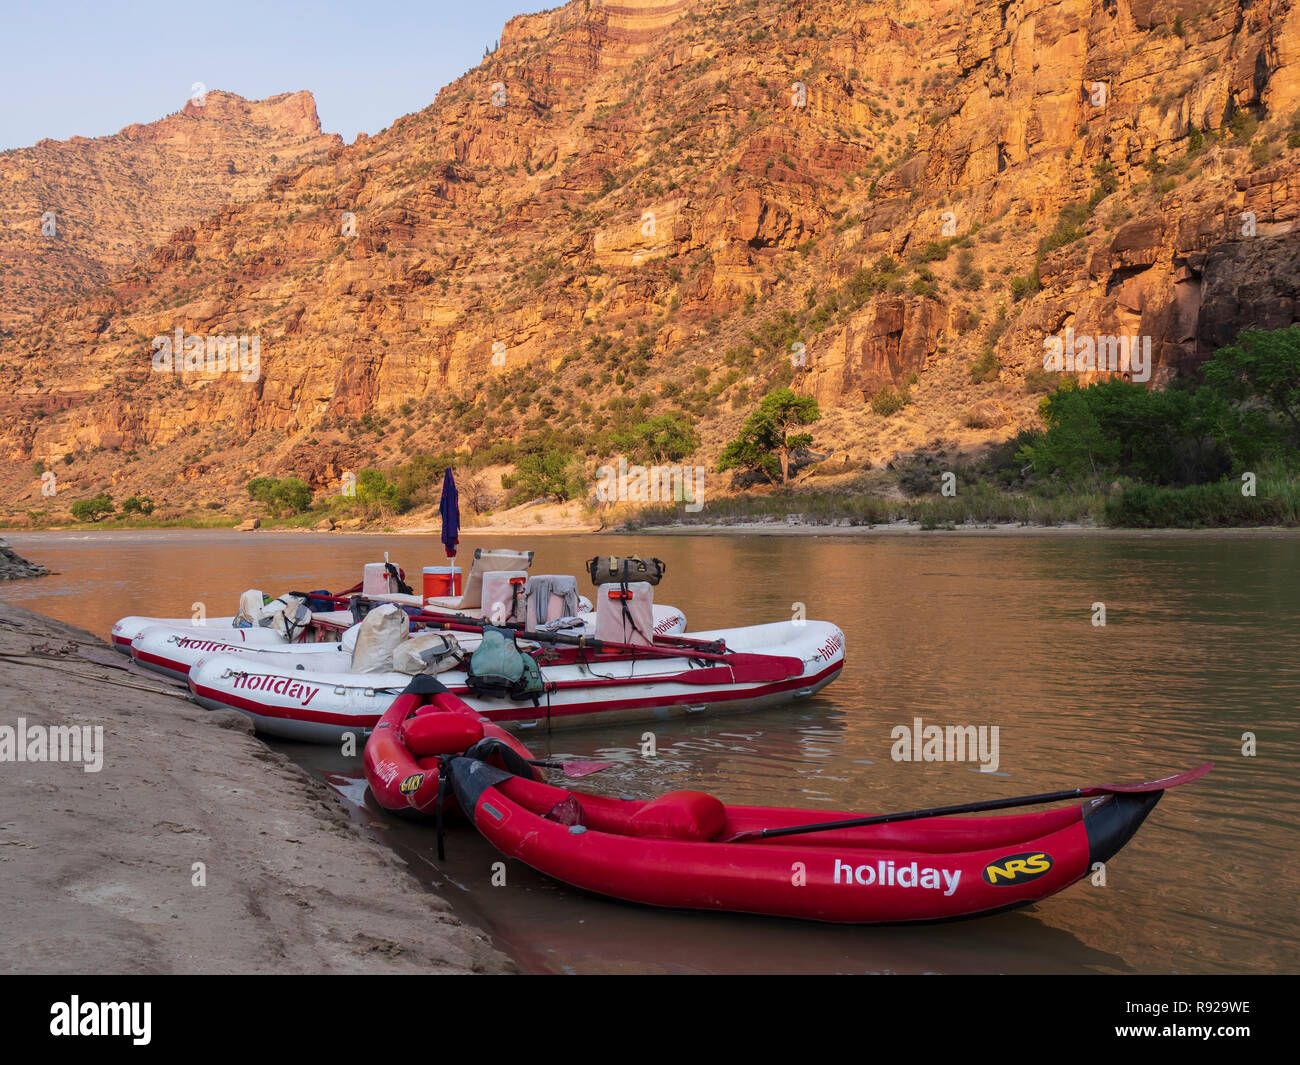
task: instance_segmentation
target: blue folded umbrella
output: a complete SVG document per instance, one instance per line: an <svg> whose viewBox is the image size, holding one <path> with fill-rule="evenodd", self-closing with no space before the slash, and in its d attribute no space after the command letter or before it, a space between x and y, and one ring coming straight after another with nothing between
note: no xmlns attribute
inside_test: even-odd
<svg viewBox="0 0 1300 1065"><path fill-rule="evenodd" d="M454 559L459 538L460 520L458 493L451 467L445 470L439 509L442 523L441 540L444 545L447 557Z"/></svg>

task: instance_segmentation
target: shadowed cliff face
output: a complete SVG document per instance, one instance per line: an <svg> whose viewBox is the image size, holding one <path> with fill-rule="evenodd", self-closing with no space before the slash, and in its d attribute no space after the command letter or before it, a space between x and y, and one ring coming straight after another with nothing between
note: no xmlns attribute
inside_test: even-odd
<svg viewBox="0 0 1300 1065"><path fill-rule="evenodd" d="M1193 365L1242 328L1297 320L1298 147L1300 5L1293 0L1167 4L1105 0L855 3L578 0L547 13L511 19L496 54L386 131L276 176L265 193L173 232L149 257L91 297L57 307L6 343L3 451L14 461L79 456L74 469L130 490L219 500L253 473L283 469L325 484L338 462L389 465L418 450L474 449L545 426L589 438L645 413L683 408L701 427L708 462L766 389L789 381L824 405L817 445L878 461L910 447L975 447L1035 422L1037 399L1025 376L1043 365L1044 339L1062 332L1149 337L1155 383ZM152 358L157 338L258 340L257 373L215 369L211 357L159 373ZM880 388L911 382L912 406L887 419L866 404ZM982 351L997 361L977 383L969 368ZM17 505L37 487L24 472Z"/></svg>

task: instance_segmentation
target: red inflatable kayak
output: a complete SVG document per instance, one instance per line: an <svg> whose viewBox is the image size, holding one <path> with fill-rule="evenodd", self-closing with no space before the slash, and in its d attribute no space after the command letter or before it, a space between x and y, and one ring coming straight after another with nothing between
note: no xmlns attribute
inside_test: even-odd
<svg viewBox="0 0 1300 1065"><path fill-rule="evenodd" d="M934 810L891 816L891 823L813 831L810 822L868 819L863 815L726 805L706 793L678 790L651 801L631 801L568 790L513 775L475 758L450 759L452 782L461 808L496 848L549 876L582 889L628 901L666 907L719 910L847 923L921 922L989 914L1041 900L1088 875L1096 863L1107 861L1128 841L1167 788L1202 775L1209 767L1128 789L1091 788L977 805L1000 808L1081 795L1099 795L1086 803L1030 813L989 817L934 816ZM780 833L798 825L799 833L756 839L762 831Z"/></svg>
<svg viewBox="0 0 1300 1065"><path fill-rule="evenodd" d="M365 775L372 794L383 808L400 812L434 813L438 795L440 758L471 751L491 764L540 779L540 772L529 763L533 754L512 735L486 721L432 676L416 676L391 705L367 740L363 757ZM454 802L449 802L446 809L454 809Z"/></svg>

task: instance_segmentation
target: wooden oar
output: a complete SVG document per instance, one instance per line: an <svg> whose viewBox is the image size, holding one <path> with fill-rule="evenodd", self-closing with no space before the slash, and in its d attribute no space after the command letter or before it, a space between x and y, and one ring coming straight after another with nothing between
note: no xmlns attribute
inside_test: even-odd
<svg viewBox="0 0 1300 1065"><path fill-rule="evenodd" d="M742 831L719 842L734 843L840 829L854 828L959 814L972 813L1054 802L1111 793L1123 794L1162 791L1197 779L1210 771L1215 763L1207 762L1193 769L1160 780L1127 786L1100 786L1084 787L1050 793L890 814L797 826Z"/></svg>

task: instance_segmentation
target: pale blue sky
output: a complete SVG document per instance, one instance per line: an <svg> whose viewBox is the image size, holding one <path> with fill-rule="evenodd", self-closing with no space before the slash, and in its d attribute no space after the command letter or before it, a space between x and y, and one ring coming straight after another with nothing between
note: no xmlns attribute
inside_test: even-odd
<svg viewBox="0 0 1300 1065"><path fill-rule="evenodd" d="M430 104L440 88L477 64L511 15L557 6L559 0L473 0L469 2L394 0L313 3L237 0L111 0L38 3L6 3L0 18L0 149L29 146L42 138L94 137L114 133L129 123L152 121L183 107L195 81L252 99L306 88L315 94L323 128L351 142L359 131L375 134L401 116Z"/></svg>

